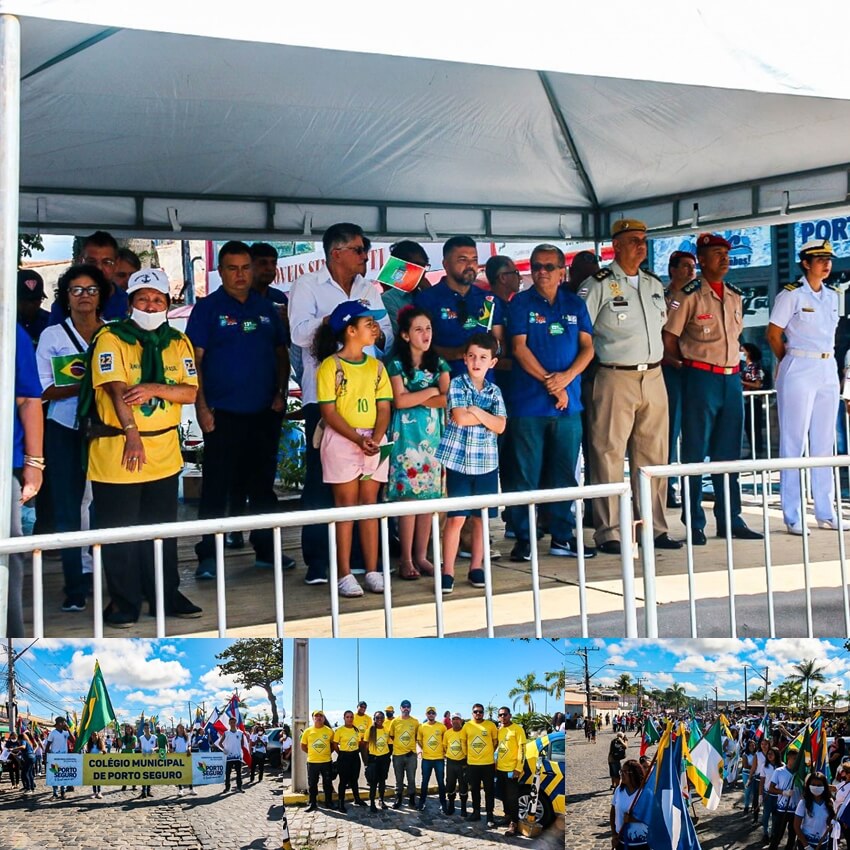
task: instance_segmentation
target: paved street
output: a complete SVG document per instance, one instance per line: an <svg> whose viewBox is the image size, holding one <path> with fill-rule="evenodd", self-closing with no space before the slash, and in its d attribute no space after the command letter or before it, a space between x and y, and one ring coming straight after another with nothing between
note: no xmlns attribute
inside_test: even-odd
<svg viewBox="0 0 850 850"><path fill-rule="evenodd" d="M279 850L281 838L282 788L279 777L267 774L262 783L244 784L245 793L222 795L223 785L198 787L198 796L178 796L176 787L153 786L153 799L141 799L129 789L123 793L118 786L104 786L102 799L94 800L90 788L78 787L63 800L53 801L51 789L44 787L44 776L36 778L36 794L24 796L18 788L13 790L6 775L0 783L0 849L19 850L145 850Z"/></svg>
<svg viewBox="0 0 850 850"><path fill-rule="evenodd" d="M612 735L609 727L600 733L595 745L585 742L584 731L567 731L567 816L569 824L566 839L566 850L611 850L611 836L609 822L610 800L607 755ZM697 816L696 831L703 850L748 850L762 847L760 827L753 827L750 818L745 819L742 813L742 793L740 784L725 791L716 812L708 812L700 801L694 805ZM639 738L629 738L628 758L637 758L639 751ZM654 748L649 748L648 755L654 755Z"/></svg>

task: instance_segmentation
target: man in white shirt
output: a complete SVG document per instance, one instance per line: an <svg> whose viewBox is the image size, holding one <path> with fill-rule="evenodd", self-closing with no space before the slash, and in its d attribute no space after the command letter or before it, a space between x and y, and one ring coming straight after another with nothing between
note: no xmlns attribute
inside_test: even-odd
<svg viewBox="0 0 850 850"><path fill-rule="evenodd" d="M151 732L150 724L146 722L143 725L143 732L139 739L140 750L142 754L154 755L157 751L157 736ZM152 797L151 786L142 786L140 798L148 797Z"/></svg>
<svg viewBox="0 0 850 850"><path fill-rule="evenodd" d="M250 738L252 753L250 773L250 782L254 781L256 770L258 773L258 782L263 781L264 767L267 753L268 737L265 733L262 724L255 724L252 731Z"/></svg>
<svg viewBox="0 0 850 850"><path fill-rule="evenodd" d="M226 754L226 771L224 793L230 792L231 772L235 770L236 776L237 792L244 793L242 786L242 758L244 733L237 728L237 722L235 717L229 717L229 728L220 737L216 746Z"/></svg>
<svg viewBox="0 0 850 850"><path fill-rule="evenodd" d="M369 303L371 309L383 311L380 287L365 278L370 242L358 225L350 223L337 223L328 228L323 235L323 246L327 265L318 271L302 275L293 283L290 293L289 315L292 346L301 348L303 368L302 385L302 402L305 419L306 451L306 475L301 501L302 509L327 509L333 506L330 486L324 483L319 450L312 445L313 434L321 418L317 398L316 372L319 365L312 353L313 342L317 331L339 304L351 300L361 300ZM307 568L306 584L326 584L328 580L329 557L327 528L323 525L307 525L302 528L301 548ZM383 334L376 345L385 351L389 350L393 340L390 318L386 315L377 321ZM375 354L369 348L366 353Z"/></svg>
<svg viewBox="0 0 850 850"><path fill-rule="evenodd" d="M768 789L768 793L777 795L777 805L774 814L774 823L770 843L770 850L778 850L780 844L787 831L787 850L792 850L795 843L794 821L796 807L801 797L801 791L794 786L794 774L796 767L797 751L787 750L786 765L781 766L775 770Z"/></svg>
<svg viewBox="0 0 850 850"><path fill-rule="evenodd" d="M55 720L55 727L47 736L45 744L45 753L66 754L69 750L70 733L67 728L65 718L58 715ZM60 794L63 800L65 797L65 786L59 787L53 786L53 799L59 798Z"/></svg>

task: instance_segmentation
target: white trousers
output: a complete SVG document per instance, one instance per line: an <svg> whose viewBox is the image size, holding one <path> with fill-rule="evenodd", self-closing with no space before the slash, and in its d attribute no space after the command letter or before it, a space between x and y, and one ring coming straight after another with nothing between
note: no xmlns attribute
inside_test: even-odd
<svg viewBox="0 0 850 850"><path fill-rule="evenodd" d="M839 384L836 364L833 358L818 360L787 355L780 363L776 383L779 424L779 456L785 458L802 457L807 435L809 442L809 457L828 456L833 455L839 395ZM811 470L811 482L816 520L831 520L835 518L833 468L826 467ZM800 474L797 469L781 472L781 502L785 524L793 525L800 522Z"/></svg>

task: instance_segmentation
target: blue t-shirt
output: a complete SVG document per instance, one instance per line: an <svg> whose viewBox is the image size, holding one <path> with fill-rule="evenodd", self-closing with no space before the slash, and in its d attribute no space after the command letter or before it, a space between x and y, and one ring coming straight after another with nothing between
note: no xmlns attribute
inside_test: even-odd
<svg viewBox="0 0 850 850"><path fill-rule="evenodd" d="M35 353L31 339L20 324L16 324L15 375L15 398L41 398L42 390L39 378ZM24 429L18 414L18 409L16 403L13 425L13 458L12 467L16 469L23 467L24 453Z"/></svg>
<svg viewBox="0 0 850 850"><path fill-rule="evenodd" d="M221 288L195 303L187 325L186 333L193 345L203 350L201 365L204 396L208 407L235 413L257 413L270 407L278 388L277 363L277 348L285 344L285 333L276 307L271 301L252 290L243 304Z"/></svg>
<svg viewBox="0 0 850 850"><path fill-rule="evenodd" d="M101 318L105 321L124 320L128 315L130 310L129 305L129 299L126 291L115 285L113 291L106 303L101 313ZM49 325L61 324L65 317L62 313L58 302L56 300L51 307Z"/></svg>
<svg viewBox="0 0 850 850"><path fill-rule="evenodd" d="M465 297L460 295L449 287L444 277L439 283L434 286L416 293L414 304L428 311L432 317L433 344L444 347L461 347L471 335L487 331L487 316L492 309L493 313L492 326L504 324L502 301L493 295L472 284ZM467 373L462 359L448 360L452 378ZM492 370L488 375L488 380L492 380Z"/></svg>
<svg viewBox="0 0 850 850"><path fill-rule="evenodd" d="M512 337L525 335L527 347L547 372L565 371L572 364L579 352L579 333L584 332L592 335L592 326L585 303L576 295L561 286L552 305L534 288L518 293L512 300L509 307L509 320ZM568 406L563 410L556 410L554 397L548 393L543 383L529 375L515 359L512 371L511 408L522 416L557 416L581 413L581 379L577 378L567 386Z"/></svg>

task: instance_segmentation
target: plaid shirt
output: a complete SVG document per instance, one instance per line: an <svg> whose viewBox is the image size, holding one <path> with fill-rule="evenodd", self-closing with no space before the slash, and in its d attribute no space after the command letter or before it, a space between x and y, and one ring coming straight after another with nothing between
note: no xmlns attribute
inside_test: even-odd
<svg viewBox="0 0 850 850"><path fill-rule="evenodd" d="M450 412L455 407L477 406L486 412L498 416L506 417L506 410L501 390L494 384L487 381L479 392L473 385L467 373L451 380L447 400L447 425L437 452L437 459L446 467L468 475L478 475L497 469L499 464L497 442L497 435L483 425L461 426L453 422Z"/></svg>

